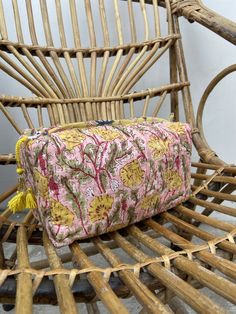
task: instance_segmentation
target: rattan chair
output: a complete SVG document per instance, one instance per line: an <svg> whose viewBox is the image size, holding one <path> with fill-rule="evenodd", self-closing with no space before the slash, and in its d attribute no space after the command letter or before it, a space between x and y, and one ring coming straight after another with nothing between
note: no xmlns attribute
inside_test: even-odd
<svg viewBox="0 0 236 314"><path fill-rule="evenodd" d="M13 215L7 207L7 201L16 191L17 185L0 193L0 202L3 210L0 216L0 302L6 305L15 304L17 313L31 313L33 304L53 304L59 306L61 313L74 313L78 312L77 303L85 303L88 313L99 313L100 300L110 313L128 313L127 309L121 298L133 297L133 302L138 302L140 313L184 313L184 303L199 313L225 313L224 308L198 288L207 288L227 301L236 304L236 266L233 260L236 252L235 238L236 226L232 218L236 216L235 200L236 178L236 167L226 164L214 153L205 140L202 124L202 114L209 93L222 78L236 69L234 65L224 70L211 82L203 96L195 120L178 20L182 15L191 22L196 21L236 45L236 25L206 8L200 1L175 0L122 0L54 0L20 0L0 1L0 68L7 80L0 83L9 82L9 76L20 85L24 86L25 97L18 97L13 89L10 96L0 96L1 117L15 129L17 138L23 129L94 119L118 119L124 117L159 115L165 105L178 121L181 111L178 106L183 104L185 119L191 124L194 144L200 158L192 163L192 195L187 202L144 222L87 241L77 242L63 249L56 250L31 212L25 212L21 215ZM1 147L0 163L2 169L15 163L14 153L9 153ZM169 56L169 66L163 71L150 72L165 56ZM152 73L154 87L146 88L142 80ZM167 24L158 14L165 9ZM18 124L20 114L23 114L25 124ZM170 80L162 84L158 81L161 76ZM34 249L42 254L31 259ZM1 121L1 137L5 135ZM82 43L83 38L91 42ZM211 218L212 212L219 213Z"/></svg>

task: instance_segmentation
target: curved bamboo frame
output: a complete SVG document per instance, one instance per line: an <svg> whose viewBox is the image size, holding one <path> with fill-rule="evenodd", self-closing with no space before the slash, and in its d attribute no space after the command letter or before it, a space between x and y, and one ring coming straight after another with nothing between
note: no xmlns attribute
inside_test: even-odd
<svg viewBox="0 0 236 314"><path fill-rule="evenodd" d="M232 64L234 65L229 66L221 71L219 74L218 73L209 84L204 92L200 101L197 113L196 119L197 127L199 130L202 138L206 146L207 146L210 148L208 144L204 134L204 130L202 121L203 113L205 108L206 102L209 96L214 89L221 80L222 80L231 73L236 71L236 64Z"/></svg>
<svg viewBox="0 0 236 314"><path fill-rule="evenodd" d="M198 313L225 313L224 309L198 289L206 287L235 305L236 285L235 247L236 226L232 219L236 216L236 209L228 203L236 201L236 167L228 165L213 152L204 138L201 120L206 98L219 80L236 67L230 67L219 74L208 87L201 101L196 123L194 115L178 20L181 14L191 21L197 21L234 44L236 40L236 24L207 9L200 1L194 0L129 0L112 2L113 18L107 16L107 1L97 0L97 21L91 0L83 0L86 20L83 25L87 30L90 43L89 48L83 45L78 6L78 2L70 0L67 8L73 39L73 45L68 44L64 11L61 0L54 1L56 27L52 28L52 16L46 0L38 0L41 16L41 28L37 25L32 0L25 1L25 11L24 24L18 0L11 0L12 12L11 27L15 27L17 39L10 38L5 3L0 0L0 69L33 93L34 97L0 96L0 110L18 134L22 134L22 126L18 124L12 112L22 113L27 128L43 127L47 115L51 125L69 123L92 119L117 119L128 115L133 118L137 114L157 116L170 94L170 108L175 120L179 120L179 99L182 95L186 120L192 125L193 140L201 161L192 163L192 195L188 201L167 212L119 231L83 241L73 243L64 253L55 249L31 212L25 213L16 219L6 207L0 216L0 303L15 304L17 313L32 313L33 304L58 304L62 313L78 313L77 302L85 302L88 313L99 313L98 299L102 301L110 313L128 313L127 307L119 299L133 296L142 308L141 313L174 313L180 310L184 313L183 304L187 304ZM135 89L143 76L168 52L170 80L163 85L143 90ZM15 164L15 154L0 151L0 165ZM162 35L162 28L159 15L159 5L166 8L167 22L167 34ZM17 185L0 193L0 205L16 192ZM44 256L35 261L29 252L32 245L40 250ZM103 267L96 265L90 257L95 255L106 261ZM128 19L124 27L120 6L127 8ZM41 44L38 34L40 29L44 34L46 45ZM109 26L114 21L115 45ZM137 22L143 25L142 35L137 32ZM37 119L30 114L32 110L37 111ZM58 47L55 43L55 32L60 43ZM29 35L28 41L25 40L26 28ZM216 217L209 216L214 212L218 213ZM199 228L204 224L208 229ZM98 35L99 26L102 39Z"/></svg>

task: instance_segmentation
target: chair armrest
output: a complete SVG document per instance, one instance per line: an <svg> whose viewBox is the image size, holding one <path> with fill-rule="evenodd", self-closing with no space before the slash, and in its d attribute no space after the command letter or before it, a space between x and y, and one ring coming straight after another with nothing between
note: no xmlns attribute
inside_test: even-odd
<svg viewBox="0 0 236 314"><path fill-rule="evenodd" d="M173 13L186 18L191 22L196 22L204 26L235 45L236 45L236 23L222 16L204 5L201 0L170 0L171 8ZM158 3L160 6L165 7L165 0L159 0ZM152 0L145 0L145 4L152 4ZM133 0L133 2L137 2L140 0ZM128 1L124 0L122 1Z"/></svg>
<svg viewBox="0 0 236 314"><path fill-rule="evenodd" d="M236 64L232 64L234 65L229 66L224 69L214 77L205 90L201 99L199 105L196 118L196 124L197 128L206 147L207 147L211 150L212 150L207 141L205 137L202 119L206 103L209 96L214 89L220 81L224 79L225 77L233 72L236 72Z"/></svg>
<svg viewBox="0 0 236 314"><path fill-rule="evenodd" d="M224 17L212 10L207 7L199 0L178 0L175 2L171 1L172 3L172 12L177 14L186 18L191 22L197 22L202 25L214 32L228 41L236 45L236 23Z"/></svg>

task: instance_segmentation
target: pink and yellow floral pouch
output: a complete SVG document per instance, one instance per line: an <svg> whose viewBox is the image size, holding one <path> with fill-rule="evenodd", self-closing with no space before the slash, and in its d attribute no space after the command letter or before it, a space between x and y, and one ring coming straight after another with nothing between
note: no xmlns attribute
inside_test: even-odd
<svg viewBox="0 0 236 314"><path fill-rule="evenodd" d="M140 118L132 120L108 121L95 121L42 130L21 145L20 154L21 163L24 170L23 175L26 187L33 189L37 204L36 215L46 229L51 240L57 248L69 244L78 239L82 239L105 233L142 220L167 210L186 200L190 194L190 160L192 143L190 126L188 124L171 122L154 118Z"/></svg>

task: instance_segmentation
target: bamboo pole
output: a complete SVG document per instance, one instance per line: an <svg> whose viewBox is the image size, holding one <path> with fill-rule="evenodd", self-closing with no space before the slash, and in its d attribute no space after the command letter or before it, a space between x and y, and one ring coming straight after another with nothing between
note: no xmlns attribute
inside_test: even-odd
<svg viewBox="0 0 236 314"><path fill-rule="evenodd" d="M61 275L59 274L54 276L54 281L57 297L58 303L62 314L63 313L67 312L65 313L71 314L78 313L78 312L72 292L69 285L69 282L66 276L62 274ZM43 238L45 251L47 255L50 265L51 269L58 269L62 268L62 264L60 260L57 255L56 251L45 232L44 231Z"/></svg>
<svg viewBox="0 0 236 314"><path fill-rule="evenodd" d="M15 26L17 35L18 42L20 43L24 43L23 35L22 31L21 22L19 11L18 4L17 0L12 0L12 4L14 13Z"/></svg>
<svg viewBox="0 0 236 314"><path fill-rule="evenodd" d="M95 290L97 295L102 301L106 306L110 313L128 313L128 312L124 305L119 300L111 289L107 282L104 279L101 275L101 274L94 272L91 271L87 276L89 281ZM83 251L78 244L74 243L71 246L72 253L77 262L81 265L82 268L92 267L94 266L92 262L91 262Z"/></svg>
<svg viewBox="0 0 236 314"><path fill-rule="evenodd" d="M0 195L0 203L2 203L4 201L14 193L17 191L18 184L17 184L13 186L8 190L7 190Z"/></svg>
<svg viewBox="0 0 236 314"><path fill-rule="evenodd" d="M208 250L197 252L192 254L207 264L211 266L228 276L235 277L235 266L233 262L228 261L224 258L222 258L209 252ZM195 248L195 244L165 227L159 224L152 219L146 222L147 225L154 230L171 242L176 244L177 246L190 252ZM147 238L145 244L152 249L160 254L160 244L156 241L154 242L145 236L141 238ZM162 252L167 252L165 251L165 246Z"/></svg>
<svg viewBox="0 0 236 314"><path fill-rule="evenodd" d="M137 278L132 271L127 270L119 271L119 276L134 294L146 310L150 313L170 313L170 311L165 307L163 303L159 301L157 297ZM119 266L122 262L99 238L95 238L93 241L97 248L100 252L109 262L114 267Z"/></svg>
<svg viewBox="0 0 236 314"><path fill-rule="evenodd" d="M5 18L4 9L3 5L2 0L0 0L0 30L1 38L7 40L8 40L8 35L6 23Z"/></svg>
<svg viewBox="0 0 236 314"><path fill-rule="evenodd" d="M17 282L16 305L16 313L21 314L19 313L30 314L32 313L32 302L33 304L32 296L33 298L32 291L32 278L31 274L22 273L17 276ZM17 252L18 264L18 268L29 268L30 266L28 253L27 246L28 243L25 229L22 225L18 230L17 235Z"/></svg>
<svg viewBox="0 0 236 314"><path fill-rule="evenodd" d="M204 313L212 313L213 309L215 313L222 313L222 309L217 306L205 296L201 293L182 280L177 276L170 272L169 270L162 266L157 264L152 264L147 267L148 271L154 276L160 280L166 287L172 291L197 311L204 311ZM122 237L116 232L111 236L117 243L122 249L139 262L145 261L148 257L147 255L129 243L126 239Z"/></svg>

